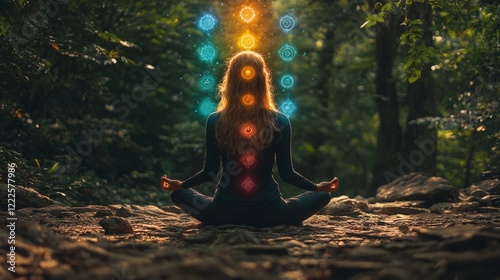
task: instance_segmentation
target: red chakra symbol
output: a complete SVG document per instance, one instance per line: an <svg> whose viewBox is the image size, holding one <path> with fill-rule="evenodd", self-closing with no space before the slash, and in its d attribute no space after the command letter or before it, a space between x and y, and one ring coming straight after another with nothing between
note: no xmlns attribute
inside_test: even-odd
<svg viewBox="0 0 500 280"><path fill-rule="evenodd" d="M255 183L249 178L251 177L247 177L243 183L241 185L247 192L251 190L255 185Z"/></svg>
<svg viewBox="0 0 500 280"><path fill-rule="evenodd" d="M240 162L246 166L248 168L257 161L254 155L250 152L246 152L240 159Z"/></svg>
<svg viewBox="0 0 500 280"><path fill-rule="evenodd" d="M255 126L253 124L249 123L246 123L241 126L241 131L240 131L243 136L248 138L253 136L255 133Z"/></svg>

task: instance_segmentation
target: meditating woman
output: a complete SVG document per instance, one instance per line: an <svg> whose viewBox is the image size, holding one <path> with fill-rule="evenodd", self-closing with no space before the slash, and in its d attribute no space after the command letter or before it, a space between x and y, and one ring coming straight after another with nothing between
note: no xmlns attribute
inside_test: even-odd
<svg viewBox="0 0 500 280"><path fill-rule="evenodd" d="M178 206L205 225L238 224L250 225L258 227L280 225L301 225L303 221L316 213L327 205L332 197L330 193L339 189L338 178L316 184L307 179L295 171L292 164L291 143L292 132L290 122L287 116L277 110L273 98L270 72L262 56L254 51L242 51L233 56L229 61L224 77L219 86L219 92L221 99L215 112L209 115L206 122L206 142L204 169L185 181L174 180L165 175L161 179L162 188L171 191L171 198L174 204ZM276 159L279 176L286 182L307 191L303 193L287 199L283 198L278 185L273 176L273 167ZM214 180L217 185L213 197L204 195L191 188ZM222 175L217 176L222 161Z"/></svg>

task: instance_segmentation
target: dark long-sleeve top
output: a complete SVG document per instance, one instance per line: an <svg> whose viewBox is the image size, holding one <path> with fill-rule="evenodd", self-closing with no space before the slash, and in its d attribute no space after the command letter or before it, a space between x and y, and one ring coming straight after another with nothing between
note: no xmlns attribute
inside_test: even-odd
<svg viewBox="0 0 500 280"><path fill-rule="evenodd" d="M220 117L220 112L214 112L208 116L206 123L205 144L205 160L203 169L182 183L183 189L191 188L211 181L217 186L214 196L213 203L228 210L245 210L261 208L272 203L281 198L281 193L273 176L273 167L276 158L279 175L286 182L306 190L312 191L316 190L316 185L312 182L294 170L292 161L291 144L292 131L289 119L286 115L280 112L275 112L276 122L279 132L274 132L271 145L255 150L251 154L254 160L247 161L243 160L248 151L243 151L237 156L230 158L223 152L219 150L215 134L215 124ZM217 176L222 161L222 175Z"/></svg>

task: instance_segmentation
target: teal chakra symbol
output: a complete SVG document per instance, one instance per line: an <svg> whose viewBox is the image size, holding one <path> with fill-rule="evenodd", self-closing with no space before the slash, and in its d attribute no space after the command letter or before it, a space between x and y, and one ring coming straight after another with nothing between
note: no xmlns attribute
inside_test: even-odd
<svg viewBox="0 0 500 280"><path fill-rule="evenodd" d="M295 105L292 101L288 100L286 100L280 107L281 111L287 115L289 116L290 115L296 110L296 106Z"/></svg>
<svg viewBox="0 0 500 280"><path fill-rule="evenodd" d="M199 106L199 110L202 115L207 116L213 112L214 112L216 108L216 104L211 100L208 98L206 98Z"/></svg>
<svg viewBox="0 0 500 280"><path fill-rule="evenodd" d="M279 55L282 60L288 62L293 60L297 54L297 52L294 47L288 44L285 44L279 51Z"/></svg>
<svg viewBox="0 0 500 280"><path fill-rule="evenodd" d="M213 15L209 14L205 14L199 19L198 26L201 30L205 31L209 31L213 29L215 27L216 21L215 17Z"/></svg>
<svg viewBox="0 0 500 280"><path fill-rule="evenodd" d="M201 77L198 82L200 89L204 90L205 91L210 91L214 89L215 85L215 80L214 76L207 74Z"/></svg>
<svg viewBox="0 0 500 280"><path fill-rule="evenodd" d="M207 45L202 45L198 50L199 59L202 61L207 62L211 62L215 59L216 53L216 51L214 47L210 44L205 44Z"/></svg>
<svg viewBox="0 0 500 280"><path fill-rule="evenodd" d="M283 75L280 82L281 82L281 86L288 89L292 87L293 87L294 83L295 83L294 79L291 75L287 74L286 74L284 75Z"/></svg>
<svg viewBox="0 0 500 280"><path fill-rule="evenodd" d="M284 32L288 32L292 30L293 29L295 25L295 20L290 16L286 15L281 18L279 23L281 28Z"/></svg>

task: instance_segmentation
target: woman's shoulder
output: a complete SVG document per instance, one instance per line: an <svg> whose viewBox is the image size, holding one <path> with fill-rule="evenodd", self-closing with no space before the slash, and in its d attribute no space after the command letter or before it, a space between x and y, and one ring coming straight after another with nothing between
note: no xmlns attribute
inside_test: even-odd
<svg viewBox="0 0 500 280"><path fill-rule="evenodd" d="M280 128L288 126L290 122L289 123L289 119L287 115L279 111L275 111L276 119L276 123Z"/></svg>

